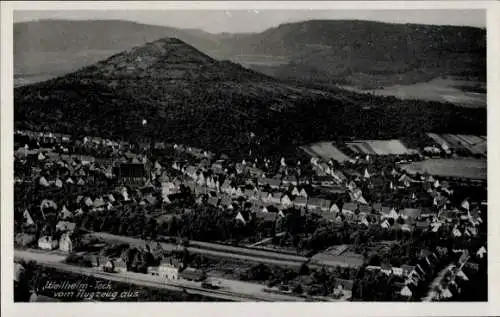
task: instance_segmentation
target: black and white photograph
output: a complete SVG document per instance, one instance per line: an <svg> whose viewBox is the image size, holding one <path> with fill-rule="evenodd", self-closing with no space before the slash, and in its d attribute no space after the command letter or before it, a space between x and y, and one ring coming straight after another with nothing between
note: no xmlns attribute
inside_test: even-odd
<svg viewBox="0 0 500 317"><path fill-rule="evenodd" d="M9 148L12 152L12 202L7 212L11 218L13 281L9 280L14 303L201 302L323 302L336 303L377 302L491 302L488 279L489 236L487 98L487 10L470 8L406 9L293 9L275 2L277 8L223 9L223 2L213 9L124 10L100 8L97 1L94 9L14 10L12 14L12 127Z"/></svg>

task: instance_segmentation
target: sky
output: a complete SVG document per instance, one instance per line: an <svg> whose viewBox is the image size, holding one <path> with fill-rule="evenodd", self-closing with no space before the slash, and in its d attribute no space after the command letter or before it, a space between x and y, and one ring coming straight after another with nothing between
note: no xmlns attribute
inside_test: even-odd
<svg viewBox="0 0 500 317"><path fill-rule="evenodd" d="M68 11L14 11L14 22L22 22L43 19L56 19L89 20L99 19L114 20L125 20L148 24L185 28L194 28L213 33L219 33L226 32L231 33L260 32L283 23L317 19L352 19L378 21L396 23L411 23L445 25L459 25L481 27L486 27L486 14L484 10L464 10L460 9L450 10L361 10L267 10L171 10L139 11L125 10L119 11L115 10L109 11L74 10Z"/></svg>

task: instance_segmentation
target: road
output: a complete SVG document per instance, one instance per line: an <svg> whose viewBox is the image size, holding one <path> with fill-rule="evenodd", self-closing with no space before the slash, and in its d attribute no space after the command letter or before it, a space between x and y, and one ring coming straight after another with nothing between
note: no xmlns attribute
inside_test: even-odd
<svg viewBox="0 0 500 317"><path fill-rule="evenodd" d="M264 301L268 302L277 301L303 301L303 298L285 295L267 293L262 290L264 286L257 284L231 280L214 278L221 288L216 290L205 289L201 287L200 283L185 281L174 281L163 279L150 275L131 272L117 273L107 273L95 268L79 267L63 263L65 256L47 252L38 252L23 250L15 250L14 255L16 259L33 260L45 266L54 268L63 271L90 276L103 279L130 284L180 291L185 291L189 293L215 298L233 301Z"/></svg>

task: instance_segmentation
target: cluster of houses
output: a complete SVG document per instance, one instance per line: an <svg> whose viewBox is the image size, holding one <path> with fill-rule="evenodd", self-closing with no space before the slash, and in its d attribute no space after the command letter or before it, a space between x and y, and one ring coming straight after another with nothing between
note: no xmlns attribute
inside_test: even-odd
<svg viewBox="0 0 500 317"><path fill-rule="evenodd" d="M393 179L388 186L393 190L409 187L417 182L427 187L427 192L434 198L434 208L398 208L377 203L369 204L358 186L359 182L369 182L373 176L366 167L363 174L350 180L338 169L333 168L332 162L322 162L316 158L311 158L310 165L318 178L301 178L299 161L294 168L289 168L284 158L280 160L278 172L269 169L270 161L265 159L260 169L256 160L252 163L244 161L233 164L228 160L220 159L211 164L214 154L203 150L174 144L174 151L189 153L196 159L192 162L175 162L167 169L158 162L149 162L146 156L127 151L112 159L80 155L60 154L46 149L36 150L35 166L43 167L37 181L40 187L61 189L67 186L83 186L96 183L97 174L106 179L118 179L121 186L142 186L155 188L161 192L162 203L170 203L171 195L179 193L182 185L188 187L196 197L198 203L203 203L230 210L243 200L249 208L248 213L239 209L234 218L246 223L252 215L270 222L286 215L286 210L292 207L307 212L315 213L328 221L340 221L347 220L368 226L377 225L384 229L398 229L404 231L411 231L416 227L430 229L436 232L442 227L453 225L452 234L457 237L464 235L477 235L476 225L481 222L480 209L476 207L467 210L467 214L460 214L461 209L449 208L449 197L454 193L445 184L441 184L431 176L425 179L415 180L408 176L395 170L391 172ZM85 197L83 201L87 207L112 209L114 201L112 192L106 195L102 194L93 198ZM330 199L319 196L313 196L308 193L319 187L340 194L348 193L351 201L338 205ZM98 138L85 137L81 143L114 147L121 147L120 143ZM143 205L153 205L157 203L157 197L151 193L136 202ZM45 140L60 140L59 135L34 132L33 136ZM24 147L17 151L18 156L22 161L34 154ZM119 192L125 201L130 200L127 188L122 188ZM156 144L160 148L165 147L164 143ZM413 192L412 199L418 199ZM274 176L268 177L266 173Z"/></svg>
<svg viewBox="0 0 500 317"><path fill-rule="evenodd" d="M59 222L55 230L61 233L59 240L45 235L38 240L38 248L45 250L59 249L70 254L72 249L71 234L76 227L70 222L74 216L87 212L111 210L125 204L134 204L152 208L170 204L184 188L189 188L197 204L206 204L234 213L234 219L245 224L253 217L266 222L274 222L285 216L290 208L299 209L302 214L314 214L329 222L340 222L347 221L368 227L377 226L384 230L397 230L411 232L417 228L441 234L450 234L456 239L479 236L482 204L464 199L460 206L452 206L454 192L450 185L431 176L423 176L417 179L393 169L387 186L392 191L405 190L417 186L433 200L433 206L408 208L367 201L360 185L369 184L381 174L368 165L362 173L351 173L335 168L333 162L324 162L316 158L302 165L300 161L290 167L284 157L276 164L267 159L259 162L256 158L233 163L227 156L220 156L218 160L213 153L200 149L175 144L170 146L162 142L140 144L140 150L154 149L163 150L170 147L177 153L189 154L190 160L150 161L147 155L133 153L134 147L129 143L94 137L85 137L81 140L75 140L68 135L17 131L18 135L43 145L31 150L27 143L15 152L16 162L27 167L24 174L16 171L15 182L33 182L49 196L51 192L66 190L72 194L64 196L68 201L57 204L45 196L40 206L41 213L48 209L57 213ZM410 284L416 274L424 274L411 265L397 268L383 266L366 268L408 278ZM172 279L178 278L180 270L176 264L164 262L157 267L147 269L150 274ZM76 150L109 148L107 157L68 153ZM120 262L105 261L108 270L120 270L124 266ZM324 255L316 261L342 262L335 258L341 255ZM36 224L27 208L23 213L26 225ZM349 261L354 266L361 266L363 259L352 255ZM315 173L314 177L302 176L302 168L307 166ZM411 286L405 285L401 292L402 296L410 296ZM331 197L350 197L341 204ZM410 198L414 203L420 199L414 191Z"/></svg>

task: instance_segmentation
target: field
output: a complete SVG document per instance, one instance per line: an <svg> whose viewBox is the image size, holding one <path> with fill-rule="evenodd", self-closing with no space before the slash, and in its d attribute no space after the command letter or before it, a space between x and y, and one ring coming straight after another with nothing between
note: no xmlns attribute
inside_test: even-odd
<svg viewBox="0 0 500 317"><path fill-rule="evenodd" d="M472 179L479 180L487 180L487 164L486 160L470 159L431 159L423 161L410 163L400 166L410 174L421 173L427 173L434 176L451 177Z"/></svg>
<svg viewBox="0 0 500 317"><path fill-rule="evenodd" d="M463 135L443 134L440 135L432 133L426 134L431 138L441 147L444 143L450 148L454 150L464 150L469 152L473 154L477 154L486 156L487 152L487 141L486 136Z"/></svg>
<svg viewBox="0 0 500 317"><path fill-rule="evenodd" d="M400 140L395 139L393 140L359 140L352 142L345 143L353 152L360 154L379 155L400 155L411 154L411 151L404 146Z"/></svg>
<svg viewBox="0 0 500 317"><path fill-rule="evenodd" d="M318 142L302 148L303 150L310 155L314 157L320 157L321 159L328 160L332 159L341 163L352 160L351 158L345 154L330 142Z"/></svg>
<svg viewBox="0 0 500 317"><path fill-rule="evenodd" d="M436 78L429 81L406 85L399 85L387 86L381 89L367 90L362 90L351 87L343 87L348 89L383 96L393 96L402 99L410 99L446 102L468 107L486 107L486 97L485 84L479 82L445 78Z"/></svg>

